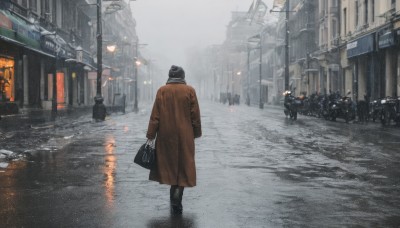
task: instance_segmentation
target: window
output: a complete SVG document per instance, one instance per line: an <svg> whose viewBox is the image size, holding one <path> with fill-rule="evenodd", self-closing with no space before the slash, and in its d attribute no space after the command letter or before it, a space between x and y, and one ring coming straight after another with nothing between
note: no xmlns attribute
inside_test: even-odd
<svg viewBox="0 0 400 228"><path fill-rule="evenodd" d="M371 0L371 22L374 22L375 18L375 0Z"/></svg>
<svg viewBox="0 0 400 228"><path fill-rule="evenodd" d="M359 14L358 1L355 1L355 25L358 26L359 24L358 17L359 19Z"/></svg>
<svg viewBox="0 0 400 228"><path fill-rule="evenodd" d="M344 36L348 35L347 34L347 10L345 7L343 10L343 22Z"/></svg>
<svg viewBox="0 0 400 228"><path fill-rule="evenodd" d="M29 0L29 7L32 11L36 12L37 10L37 0Z"/></svg>
<svg viewBox="0 0 400 228"><path fill-rule="evenodd" d="M41 9L42 15L44 15L50 12L50 9L49 0L41 0Z"/></svg>
<svg viewBox="0 0 400 228"><path fill-rule="evenodd" d="M26 4L28 4L27 1L28 0L22 0L21 3L22 6L26 8L27 8L28 5Z"/></svg>
<svg viewBox="0 0 400 228"><path fill-rule="evenodd" d="M56 15L57 9L56 5L57 6L56 0L52 0L52 23L55 24L56 24L57 20Z"/></svg>
<svg viewBox="0 0 400 228"><path fill-rule="evenodd" d="M364 0L364 24L368 24L368 1L370 0Z"/></svg>
<svg viewBox="0 0 400 228"><path fill-rule="evenodd" d="M331 27L332 31L330 32L332 32L331 36L333 36L330 38L334 39L338 37L337 30L337 21L336 19L332 19L331 23Z"/></svg>

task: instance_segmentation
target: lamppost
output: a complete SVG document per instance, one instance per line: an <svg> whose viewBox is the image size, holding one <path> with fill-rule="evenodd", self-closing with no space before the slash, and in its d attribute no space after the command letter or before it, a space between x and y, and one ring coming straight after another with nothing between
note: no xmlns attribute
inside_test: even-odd
<svg viewBox="0 0 400 228"><path fill-rule="evenodd" d="M286 0L286 7L285 30L285 90L288 90L289 88L289 24L288 26L289 19L290 1L288 0Z"/></svg>
<svg viewBox="0 0 400 228"><path fill-rule="evenodd" d="M249 44L247 44L247 89L246 93L247 91L246 103L249 107L250 105L250 93L249 95L250 87L250 51Z"/></svg>
<svg viewBox="0 0 400 228"><path fill-rule="evenodd" d="M259 83L260 93L259 108L262 109L264 108L264 105L262 95L262 56L263 52L262 48L263 42L263 32L261 32L260 35L260 48L259 46L260 52L259 69Z"/></svg>
<svg viewBox="0 0 400 228"><path fill-rule="evenodd" d="M104 104L103 103L104 99L102 96L101 88L102 66L102 24L101 13L102 7L101 0L97 0L97 80L96 95L94 99L95 103L93 107L93 116L91 117L97 121L103 121L105 120L106 112L106 108Z"/></svg>
<svg viewBox="0 0 400 228"><path fill-rule="evenodd" d="M290 11L290 0L286 0L286 9L283 11L278 11L270 10L270 12L280 12L278 13L284 12L286 13L285 24L285 90L289 90L289 31L289 23L288 25L289 19L289 13L292 12L297 12L295 11Z"/></svg>
<svg viewBox="0 0 400 228"><path fill-rule="evenodd" d="M139 44L139 42L138 40L136 41L135 50L136 48L135 53L135 78L134 82L135 90L135 98L133 111L136 113L139 111L138 106L138 91L137 93L138 87L138 68L141 64L141 63L138 56L138 50L139 46L145 46L148 44Z"/></svg>
<svg viewBox="0 0 400 228"><path fill-rule="evenodd" d="M57 47L56 49L55 64L55 70L53 76L53 84L52 88L53 92L52 109L52 113L51 118L53 120L55 120L57 116L57 77L58 65L59 59L58 61L59 55L59 48L61 47Z"/></svg>
<svg viewBox="0 0 400 228"><path fill-rule="evenodd" d="M137 89L138 91L138 68L141 64L141 63L137 58L136 56L135 59L135 76L134 85L135 89L134 96L135 94L134 106L133 110L136 114L139 111L138 106L138 97L137 99L138 94Z"/></svg>
<svg viewBox="0 0 400 228"><path fill-rule="evenodd" d="M60 47L58 43L56 41L55 46L55 66L53 75L52 92L53 97L52 99L51 118L53 121L56 119L58 110L57 109L57 76L59 57ZM54 41L55 40L57 39L57 30L54 30L56 31L52 33L42 34L42 37L50 36L50 35L55 37Z"/></svg>
<svg viewBox="0 0 400 228"><path fill-rule="evenodd" d="M260 34L258 34L248 39L248 42L259 42L259 46L258 48L260 52L259 61L259 100L259 108L263 110L264 106L262 94L262 57L263 51L262 47L263 41L263 36L264 31L261 31ZM248 59L250 54L248 52ZM250 71L249 69L247 70ZM255 47L254 49L256 49ZM249 62L249 60L247 61ZM249 63L247 64L249 65ZM249 68L249 66L247 67Z"/></svg>
<svg viewBox="0 0 400 228"><path fill-rule="evenodd" d="M149 79L149 83L151 86L151 102L153 99L153 89L154 85L153 76L153 63L157 61L154 59L149 59L147 62L148 69Z"/></svg>
<svg viewBox="0 0 400 228"><path fill-rule="evenodd" d="M113 100L116 92L117 90L118 92L118 87L117 78L115 77L110 76L108 79L109 82L108 87L108 102L110 105ZM115 62L114 57L115 59L115 53L117 50L117 46L115 43L111 43L106 46L106 50L111 56L111 60L108 61L112 64L110 64L110 67L111 71L114 67L115 69Z"/></svg>
<svg viewBox="0 0 400 228"><path fill-rule="evenodd" d="M241 71L237 71L236 74L237 78L236 76L236 79L232 78L232 84L231 82L232 86L232 94L233 96L235 91L236 93L236 90L234 90L235 79L236 81L238 76L239 78L241 75Z"/></svg>

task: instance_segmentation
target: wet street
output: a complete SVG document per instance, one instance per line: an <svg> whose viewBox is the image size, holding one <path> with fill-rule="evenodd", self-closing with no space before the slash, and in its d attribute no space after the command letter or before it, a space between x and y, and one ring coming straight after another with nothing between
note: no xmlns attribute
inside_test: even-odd
<svg viewBox="0 0 400 228"><path fill-rule="evenodd" d="M67 116L54 123L21 121L13 125L3 123L12 117L4 117L0 125L0 227L216 227L400 227L400 127L382 127L379 123L360 124L354 123L346 124L341 120L331 122L311 117L299 116L297 121L287 120L280 108L266 106L264 110L245 106L229 106L200 100L202 119L203 137L196 140L197 187L184 189L183 216L171 216L169 209L169 187L148 181L148 171L134 164L133 159L140 145L144 143L151 106L143 105L139 113L115 114L108 117L105 122L92 122L90 113L80 116Z"/></svg>

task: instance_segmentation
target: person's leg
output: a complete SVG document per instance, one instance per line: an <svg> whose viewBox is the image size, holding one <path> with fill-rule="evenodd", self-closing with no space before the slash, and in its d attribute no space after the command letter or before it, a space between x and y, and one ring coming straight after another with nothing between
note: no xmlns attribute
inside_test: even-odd
<svg viewBox="0 0 400 228"><path fill-rule="evenodd" d="M171 185L170 192L170 201L173 202L174 198L174 194L175 190L179 187L176 185Z"/></svg>
<svg viewBox="0 0 400 228"><path fill-rule="evenodd" d="M178 186L171 186L170 193L170 195L171 205L174 213L181 214L183 209L182 204L182 200L184 187Z"/></svg>

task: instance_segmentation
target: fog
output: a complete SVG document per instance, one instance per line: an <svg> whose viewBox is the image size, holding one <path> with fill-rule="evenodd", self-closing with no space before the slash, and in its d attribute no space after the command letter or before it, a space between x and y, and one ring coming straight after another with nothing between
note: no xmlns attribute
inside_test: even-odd
<svg viewBox="0 0 400 228"><path fill-rule="evenodd" d="M185 53L188 49L199 48L214 44L220 44L225 40L226 26L230 20L232 11L247 11L254 0L152 0L138 0L131 3L132 11L137 23L136 29L141 43L148 44L143 52L150 58L155 59L160 67L165 68L173 64L177 65L186 66ZM266 3L271 7L273 0L267 0Z"/></svg>

